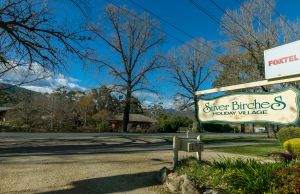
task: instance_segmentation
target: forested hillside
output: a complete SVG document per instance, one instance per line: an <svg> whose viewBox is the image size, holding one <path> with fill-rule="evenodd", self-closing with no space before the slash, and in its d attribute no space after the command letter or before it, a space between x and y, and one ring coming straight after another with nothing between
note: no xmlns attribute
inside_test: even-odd
<svg viewBox="0 0 300 194"><path fill-rule="evenodd" d="M1 95L0 102L0 106L10 106L8 107L14 106L21 102L26 98L30 96L39 95L39 93L20 87L2 83L0 83L0 97Z"/></svg>

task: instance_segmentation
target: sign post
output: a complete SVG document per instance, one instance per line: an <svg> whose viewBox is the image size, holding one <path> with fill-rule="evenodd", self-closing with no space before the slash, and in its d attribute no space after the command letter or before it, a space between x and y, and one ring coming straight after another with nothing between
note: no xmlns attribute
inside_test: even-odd
<svg viewBox="0 0 300 194"><path fill-rule="evenodd" d="M178 136L174 136L173 139L173 153L174 151L173 166L175 167L178 161L178 155L179 151L194 152L198 153L197 154L197 158L200 162L201 158L201 152L204 150L202 141L201 143L201 139L200 135L196 137L198 138L197 139L187 138L179 138Z"/></svg>

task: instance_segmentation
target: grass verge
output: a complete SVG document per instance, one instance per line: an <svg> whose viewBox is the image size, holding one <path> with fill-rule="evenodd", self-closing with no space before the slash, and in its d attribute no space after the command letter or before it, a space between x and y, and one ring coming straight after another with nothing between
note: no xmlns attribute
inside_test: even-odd
<svg viewBox="0 0 300 194"><path fill-rule="evenodd" d="M239 136L235 137L224 137L220 136L212 137L208 136L203 136L201 140L205 143L209 144L212 143L219 143L236 142L255 142L259 141L268 142L276 142L277 140L272 138L260 137L254 137L250 136L242 137Z"/></svg>
<svg viewBox="0 0 300 194"><path fill-rule="evenodd" d="M202 135L201 137L201 141L202 141L206 144L224 143L231 142L263 142L268 143L277 142L277 140L273 138L262 137L248 136L239 136L238 134L235 136L222 136L222 134L218 134L220 135ZM174 137L166 137L165 139L171 142L172 142L173 138ZM195 136L194 138L196 138Z"/></svg>
<svg viewBox="0 0 300 194"><path fill-rule="evenodd" d="M284 148L278 143L270 143L268 144L261 144L242 146L233 146L223 147L209 148L212 150L222 152L231 153L235 154L248 155L262 157L267 157L273 152L284 152Z"/></svg>

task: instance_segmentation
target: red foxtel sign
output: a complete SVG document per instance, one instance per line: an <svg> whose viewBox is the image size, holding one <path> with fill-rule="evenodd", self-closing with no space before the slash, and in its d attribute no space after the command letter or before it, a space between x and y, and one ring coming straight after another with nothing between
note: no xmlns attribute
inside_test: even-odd
<svg viewBox="0 0 300 194"><path fill-rule="evenodd" d="M300 41L298 41L287 44L264 51L265 69L265 78L268 79L278 78L288 76L300 74Z"/></svg>
<svg viewBox="0 0 300 194"><path fill-rule="evenodd" d="M268 61L268 64L269 66L274 65L278 65L286 63L289 63L294 61L298 61L299 59L297 55L292 55L290 56L284 57L277 59L275 59Z"/></svg>

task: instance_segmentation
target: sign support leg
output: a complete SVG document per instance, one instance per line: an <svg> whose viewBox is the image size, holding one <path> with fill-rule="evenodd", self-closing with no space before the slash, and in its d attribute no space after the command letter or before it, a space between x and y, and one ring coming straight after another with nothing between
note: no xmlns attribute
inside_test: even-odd
<svg viewBox="0 0 300 194"><path fill-rule="evenodd" d="M173 150L174 154L173 161L173 167L175 168L176 165L178 161L178 157L179 145L179 140L178 136L174 136L173 139Z"/></svg>
<svg viewBox="0 0 300 194"><path fill-rule="evenodd" d="M197 160L200 161L202 160L201 151L198 151L197 154ZM201 136L199 135L198 134L197 139L200 143L201 139Z"/></svg>

